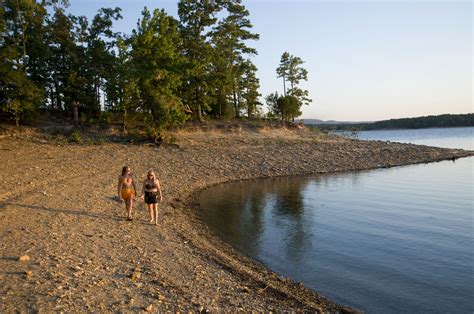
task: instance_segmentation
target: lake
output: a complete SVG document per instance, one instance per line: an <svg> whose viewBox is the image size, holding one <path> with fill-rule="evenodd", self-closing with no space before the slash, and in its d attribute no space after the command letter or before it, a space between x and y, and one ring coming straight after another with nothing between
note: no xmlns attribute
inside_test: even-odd
<svg viewBox="0 0 474 314"><path fill-rule="evenodd" d="M261 262L278 273L302 283L334 301L360 309L368 313L428 312L433 313L472 313L474 309L473 190L473 156L459 160L340 174L256 180L219 185L203 191L199 196L203 217L213 231L243 253ZM437 146L473 149L473 128L438 129L359 132L359 138L407 142Z"/></svg>

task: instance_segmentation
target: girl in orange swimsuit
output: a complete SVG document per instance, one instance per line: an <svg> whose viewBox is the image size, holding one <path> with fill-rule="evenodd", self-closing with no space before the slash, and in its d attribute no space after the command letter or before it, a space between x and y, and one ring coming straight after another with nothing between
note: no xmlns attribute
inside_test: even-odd
<svg viewBox="0 0 474 314"><path fill-rule="evenodd" d="M135 184L131 175L130 167L124 166L122 170L122 174L118 177L118 196L121 201L125 203L128 216L126 220L132 220L132 213L134 196L136 193L136 189Z"/></svg>

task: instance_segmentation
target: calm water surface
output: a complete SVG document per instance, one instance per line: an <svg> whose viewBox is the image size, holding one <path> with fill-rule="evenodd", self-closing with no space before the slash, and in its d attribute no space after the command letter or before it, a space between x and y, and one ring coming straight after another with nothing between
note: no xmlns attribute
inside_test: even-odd
<svg viewBox="0 0 474 314"><path fill-rule="evenodd" d="M356 307L370 313L428 312L439 313L472 313L474 309L473 182L473 166L474 158L469 158L436 163L333 175L268 179L225 184L203 191L199 199L205 220L217 234L244 253L262 262L275 271L303 283L337 302ZM463 147L472 146L472 128L460 130L471 133ZM382 137L373 139L393 140L383 131Z"/></svg>
<svg viewBox="0 0 474 314"><path fill-rule="evenodd" d="M422 129L400 130L361 131L357 133L359 139L392 141L397 142L418 144L449 148L458 148L474 150L474 127L466 127L462 128L438 128Z"/></svg>

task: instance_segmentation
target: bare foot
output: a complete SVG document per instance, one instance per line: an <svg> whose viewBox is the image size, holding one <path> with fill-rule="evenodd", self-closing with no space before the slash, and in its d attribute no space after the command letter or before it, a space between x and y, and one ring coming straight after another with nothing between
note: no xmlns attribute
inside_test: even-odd
<svg viewBox="0 0 474 314"><path fill-rule="evenodd" d="M154 222L154 220L152 219L149 221L152 225Z"/></svg>

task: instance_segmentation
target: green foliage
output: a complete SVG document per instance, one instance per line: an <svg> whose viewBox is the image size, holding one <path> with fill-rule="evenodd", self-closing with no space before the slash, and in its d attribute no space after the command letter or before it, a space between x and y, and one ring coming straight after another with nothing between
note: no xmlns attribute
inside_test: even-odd
<svg viewBox="0 0 474 314"><path fill-rule="evenodd" d="M82 144L83 143L83 139L81 134L77 131L73 131L70 137L70 141L74 143Z"/></svg>
<svg viewBox="0 0 474 314"><path fill-rule="evenodd" d="M128 35L113 33L113 24L122 17L120 8L101 8L90 21L85 16L75 16L67 12L68 1L3 0L0 9L0 110L8 112L17 124L33 120L39 111L46 112L72 120L78 111L81 124L103 124L120 123L124 131L142 128L140 132L158 140L165 129L179 125L192 117L202 120L209 116L229 120L238 117L256 118L262 116L257 68L249 59L258 52L248 44L260 37L252 31L249 12L240 0L196 1L178 0L179 21L160 10L144 10L136 28ZM301 59L288 55L288 67L284 76L292 87L284 90L304 104L309 94L297 87L299 80L307 80ZM292 100L288 98L274 103L280 119L293 119L298 110L294 109Z"/></svg>
<svg viewBox="0 0 474 314"><path fill-rule="evenodd" d="M160 141L162 137L162 135L161 137L162 132L159 127L154 126L149 124L147 124L146 127L146 133L149 138L154 142L156 143Z"/></svg>
<svg viewBox="0 0 474 314"><path fill-rule="evenodd" d="M241 85L246 55L253 55L257 54L257 50L246 45L249 40L259 40L259 35L250 31L253 26L248 18L249 14L248 10L242 5L241 0L223 0L219 3L227 10L227 15L213 28L212 35L212 42L214 49L214 67L213 67L215 79L219 82L216 87L216 93L218 105L221 114L224 111L229 97L232 99L233 110L236 117L239 117L242 106L240 97L243 89Z"/></svg>
<svg viewBox="0 0 474 314"><path fill-rule="evenodd" d="M290 95L284 96L279 96L277 92L269 95L266 98L267 105L270 109L272 114L278 117L283 121L287 122L294 121L294 118L298 117L301 113L300 108L300 104L298 100L295 96Z"/></svg>
<svg viewBox="0 0 474 314"><path fill-rule="evenodd" d="M210 35L207 29L213 25L217 20L215 16L220 7L213 1L193 1L181 0L178 4L178 14L180 18L179 29L183 42L182 51L186 58L184 66L184 77L180 92L183 103L187 106L194 112L197 119L202 121L202 111L207 111L211 109L211 78L209 72L212 60L212 47L210 43Z"/></svg>
<svg viewBox="0 0 474 314"><path fill-rule="evenodd" d="M283 52L280 63L276 70L278 77L283 79L283 84L284 96L291 95L297 98L300 105L306 105L313 101L309 97L309 92L298 87L301 80L307 81L308 71L301 66L304 62L301 58L292 55L287 52ZM290 83L290 87L286 87L286 82Z"/></svg>
<svg viewBox="0 0 474 314"><path fill-rule="evenodd" d="M2 36L0 42L0 109L11 114L17 126L20 124L20 120L30 119L34 118L34 114L43 98L43 93L41 89L33 79L37 72L31 71L36 61L37 54L35 52L44 44L36 39L35 35L40 36L43 27L42 24L46 12L43 5L30 0L9 0L3 1L0 10L0 28Z"/></svg>
<svg viewBox="0 0 474 314"><path fill-rule="evenodd" d="M181 69L183 62L183 58L179 52L179 48L181 44L181 38L178 32L177 21L162 10L155 10L152 16L146 7L142 13L143 17L138 27L131 38L132 51L131 55L133 68L137 79L137 87L141 109L145 113L152 128L164 128L183 123L187 118L181 101L178 95L178 90L181 84Z"/></svg>
<svg viewBox="0 0 474 314"><path fill-rule="evenodd" d="M248 118L252 118L256 116L259 112L258 108L261 104L258 99L261 95L258 91L259 87L259 80L256 76L257 67L249 60L248 60L242 64L242 75L239 86L240 86L242 102L242 106L245 110Z"/></svg>

